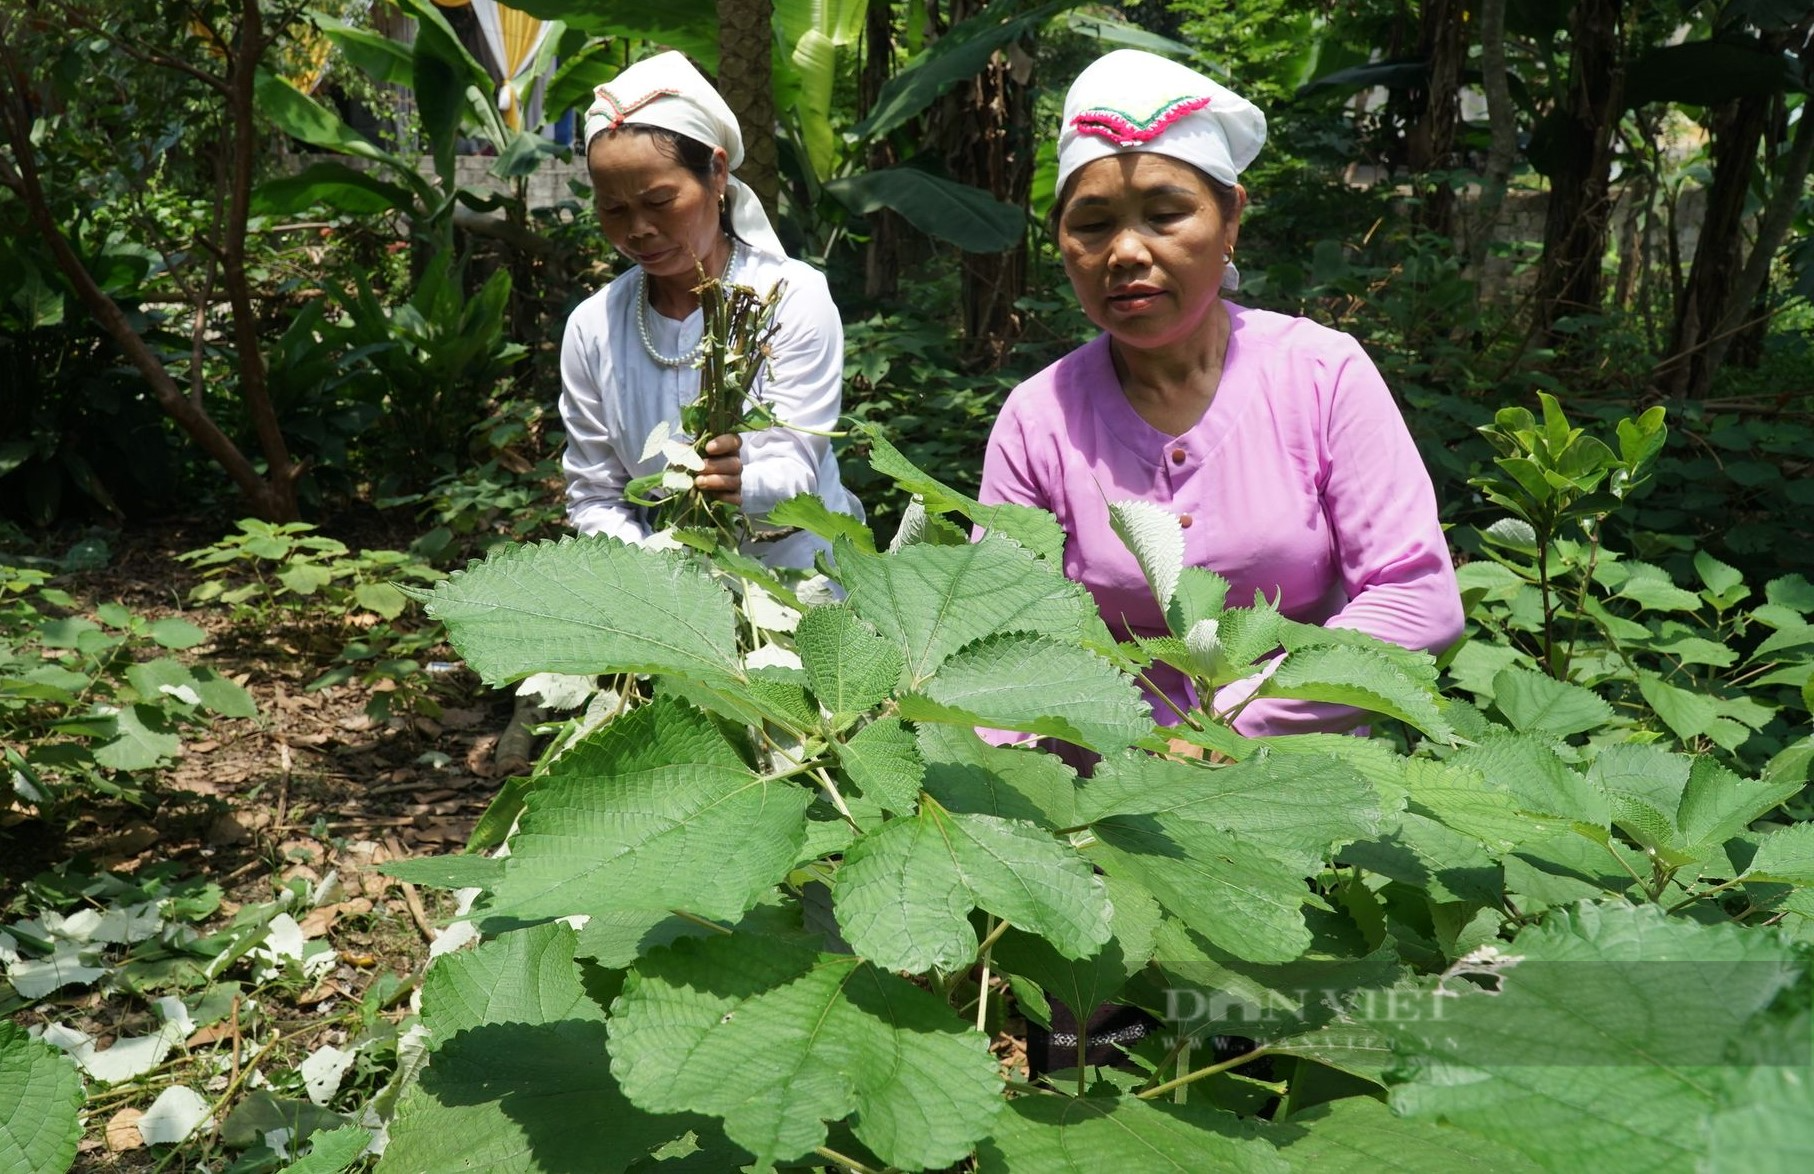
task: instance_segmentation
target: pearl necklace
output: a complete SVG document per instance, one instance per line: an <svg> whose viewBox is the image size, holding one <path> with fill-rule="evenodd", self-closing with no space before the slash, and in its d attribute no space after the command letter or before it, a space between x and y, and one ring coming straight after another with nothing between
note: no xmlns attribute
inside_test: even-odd
<svg viewBox="0 0 1814 1174"><path fill-rule="evenodd" d="M650 302L647 292L647 273L639 268L636 293L637 311L637 325L642 345L649 357L659 365L670 368L678 368L695 365L702 353L706 342L705 333L690 351L677 356L669 356L658 351L653 343L648 322ZM741 243L733 238L722 280L729 284L738 269L742 258Z"/></svg>

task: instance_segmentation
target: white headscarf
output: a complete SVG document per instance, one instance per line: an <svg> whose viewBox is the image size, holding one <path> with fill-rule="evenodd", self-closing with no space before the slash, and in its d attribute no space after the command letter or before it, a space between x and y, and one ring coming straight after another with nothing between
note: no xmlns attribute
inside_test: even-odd
<svg viewBox="0 0 1814 1174"><path fill-rule="evenodd" d="M732 172L745 157L742 136L735 115L711 85L679 52L669 51L629 66L610 82L596 87L594 104L587 110L584 137L588 147L596 135L627 125L641 125L665 129L723 149ZM786 254L754 192L732 174L727 181L726 200L734 233L752 248L778 256Z"/></svg>
<svg viewBox="0 0 1814 1174"><path fill-rule="evenodd" d="M1235 186L1240 172L1255 159L1265 140L1266 119L1257 107L1213 80L1171 60L1142 50L1113 50L1090 65L1076 79L1067 92L1059 138L1056 191L1062 195L1069 177L1091 161L1125 152L1152 152L1188 163L1226 186ZM1224 288L1234 289L1239 275L1230 262L1223 278Z"/></svg>

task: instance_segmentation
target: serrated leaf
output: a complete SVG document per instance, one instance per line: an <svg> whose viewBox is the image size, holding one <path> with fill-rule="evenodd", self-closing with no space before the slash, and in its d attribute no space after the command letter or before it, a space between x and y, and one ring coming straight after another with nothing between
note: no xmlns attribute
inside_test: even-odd
<svg viewBox="0 0 1814 1174"><path fill-rule="evenodd" d="M1000 1080L985 1037L962 1023L935 997L850 955L825 955L797 945L746 934L681 941L638 960L612 1010L609 1039L614 1071L632 1102L649 1112L699 1111L723 1118L726 1135L755 1155L759 1166L801 1155L826 1142L826 1123L851 1117L853 1133L883 1161L913 1170L958 1162L987 1133L1002 1105Z"/></svg>
<svg viewBox="0 0 1814 1174"><path fill-rule="evenodd" d="M1690 850L1709 854L1758 819L1801 791L1800 781L1784 778L1744 779L1705 756L1693 759L1689 776L1676 815L1676 823Z"/></svg>
<svg viewBox="0 0 1814 1174"><path fill-rule="evenodd" d="M1162 916L1157 902L1140 887L1120 877L1104 877L1110 903L1112 936L1101 948L1086 958L1068 958L1042 938L1017 928L1009 930L993 947L992 955L997 969L1033 980L1046 993L1061 1000L1070 1008L1094 1008L1115 998L1130 979L1150 962L1155 948L1154 933Z"/></svg>
<svg viewBox="0 0 1814 1174"><path fill-rule="evenodd" d="M1814 1085L1805 1066L1758 1066L1742 1074L1737 1088L1708 1120L1708 1148L1702 1169L1712 1174L1749 1174L1769 1170L1794 1171L1814 1167Z"/></svg>
<svg viewBox="0 0 1814 1174"><path fill-rule="evenodd" d="M1455 831L1480 842L1494 853L1502 853L1528 840L1553 834L1558 823L1534 818L1520 810L1514 797L1504 790L1491 786L1479 771L1464 764L1418 759L1403 760L1403 777L1411 811L1430 817Z"/></svg>
<svg viewBox="0 0 1814 1174"><path fill-rule="evenodd" d="M1042 734L1103 752L1128 746L1152 728L1150 709L1129 677L1089 650L1036 635L1009 633L976 641L947 658L923 687L923 695L909 694L900 698L899 711L908 720L952 722Z"/></svg>
<svg viewBox="0 0 1814 1174"><path fill-rule="evenodd" d="M971 730L955 726L927 725L919 728L916 742L926 766L923 788L949 810L994 815L1010 819L1027 820L1054 830L1076 826L1076 773L1052 753L989 746Z"/></svg>
<svg viewBox="0 0 1814 1174"><path fill-rule="evenodd" d="M85 1097L75 1066L49 1045L29 1038L24 1029L6 1020L0 1020L0 1170L56 1172L71 1168L82 1129L77 1115Z"/></svg>
<svg viewBox="0 0 1814 1174"><path fill-rule="evenodd" d="M285 1167L281 1174L340 1174L358 1162L372 1142L372 1133L352 1125L339 1128L317 1132L310 1138L308 1154Z"/></svg>
<svg viewBox="0 0 1814 1174"><path fill-rule="evenodd" d="M1279 1174L1294 1169L1254 1125L1222 1110L1206 1105L1157 1103L1130 1096L1032 1096L1016 1099L978 1153L978 1174L1097 1174L1118 1169L1146 1174L1199 1174L1208 1170Z"/></svg>
<svg viewBox="0 0 1814 1174"><path fill-rule="evenodd" d="M472 887L490 888L503 877L503 859L476 855L445 855L390 861L378 867L381 874L411 883L438 888L456 889Z"/></svg>
<svg viewBox="0 0 1814 1174"><path fill-rule="evenodd" d="M1477 770L1490 787L1510 795L1521 811L1598 828L1610 827L1611 809L1605 792L1596 779L1584 777L1567 766L1545 741L1522 734L1497 737L1463 749L1446 759L1452 765Z"/></svg>
<svg viewBox="0 0 1814 1174"><path fill-rule="evenodd" d="M204 707L220 716L235 718L255 718L257 714L256 704L251 695L243 686L207 668L198 668L193 671L193 687Z"/></svg>
<svg viewBox="0 0 1814 1174"><path fill-rule="evenodd" d="M1617 565L1627 574L1625 580L1614 594L1614 598L1627 598L1638 604L1640 610L1646 609L1668 611L1694 611L1703 604L1699 595L1676 586L1666 571L1651 564L1628 560Z"/></svg>
<svg viewBox="0 0 1814 1174"><path fill-rule="evenodd" d="M1637 681L1641 693L1654 712L1680 740L1687 742L1706 732L1719 716L1714 698L1669 684L1653 673L1638 672Z"/></svg>
<svg viewBox="0 0 1814 1174"><path fill-rule="evenodd" d="M500 935L472 950L464 950L437 958L425 975L422 988L422 1019L439 1040L471 1028L508 1023L550 1025L569 1020L604 1020L604 1010L585 995L575 963L576 933L564 923L550 923Z"/></svg>
<svg viewBox="0 0 1814 1174"><path fill-rule="evenodd" d="M913 812L927 768L918 751L914 734L900 719L886 718L868 724L846 743L833 743L833 748L846 775L859 791L890 811L900 814Z"/></svg>
<svg viewBox="0 0 1814 1174"><path fill-rule="evenodd" d="M912 689L924 683L951 654L976 640L1002 632L1017 631L1048 635L1062 642L1076 643L1102 633L1102 620L1088 591L1012 542L990 536L963 546L911 545L895 555L868 557L851 550L839 552L839 568L845 579L851 607L903 650L905 663L901 684Z"/></svg>
<svg viewBox="0 0 1814 1174"><path fill-rule="evenodd" d="M404 1173L450 1170L580 1170L616 1174L647 1158L651 1152L691 1131L709 1138L717 1132L708 1119L686 1114L651 1116L628 1102L609 1069L605 1024L595 1017L542 1024L488 1023L461 1031L439 1045L417 1082L402 1096L379 1171ZM734 1169L746 1159L719 1142L723 1169Z"/></svg>
<svg viewBox="0 0 1814 1174"><path fill-rule="evenodd" d="M1149 502L1136 500L1110 502L1108 512L1112 529L1135 558L1162 612L1169 608L1176 594L1185 556L1184 535L1177 515Z"/></svg>
<svg viewBox="0 0 1814 1174"><path fill-rule="evenodd" d="M1541 840L1524 844L1503 859L1503 891L1515 895L1518 909L1527 913L1572 905L1579 901L1615 898L1630 891L1649 864L1647 855L1615 838L1604 846L1569 831Z"/></svg>
<svg viewBox="0 0 1814 1174"><path fill-rule="evenodd" d="M1377 838L1348 845L1340 852L1340 862L1387 877L1428 894L1429 899L1439 902L1496 902L1505 886L1499 864L1478 840L1411 810L1399 814L1396 826Z"/></svg>
<svg viewBox="0 0 1814 1174"><path fill-rule="evenodd" d="M635 548L603 536L508 548L439 582L424 600L429 615L447 625L450 642L489 685L502 684L540 671L589 676L612 672L672 673L721 683L739 678L733 607L729 595L693 564L672 552Z"/></svg>
<svg viewBox="0 0 1814 1174"><path fill-rule="evenodd" d="M1169 829L1193 824L1240 836L1244 842L1260 847L1275 860L1293 862L1307 874L1317 869L1337 846L1375 834L1380 826L1380 802L1372 786L1344 762L1317 755L1264 755L1214 769L1130 752L1103 760L1083 787L1078 802L1079 821L1092 823L1111 815L1160 815Z"/></svg>
<svg viewBox="0 0 1814 1174"><path fill-rule="evenodd" d="M490 926L583 913L681 909L706 918L735 920L797 860L809 792L785 782L768 782L752 771L710 718L682 703L659 699L612 722L557 759L544 782L528 794L502 875L476 913Z"/></svg>
<svg viewBox="0 0 1814 1174"><path fill-rule="evenodd" d="M1800 823L1779 828L1763 837L1746 873L1747 880L1768 881L1814 887L1814 823Z"/></svg>
<svg viewBox="0 0 1814 1174"><path fill-rule="evenodd" d="M1165 611L1168 628L1175 635L1182 635L1199 620L1219 618L1224 609L1229 584L1223 577L1205 568L1187 566L1180 572L1172 598Z"/></svg>
<svg viewBox="0 0 1814 1174"><path fill-rule="evenodd" d="M915 466L886 439L874 431L865 431L871 447L870 462L877 472L895 481L903 490L920 498L926 511L932 515L960 512L977 525L1012 540L1041 558L1055 562L1061 559L1066 536L1057 519L1045 511L1009 503L986 506L940 482Z"/></svg>
<svg viewBox="0 0 1814 1174"><path fill-rule="evenodd" d="M886 970L952 970L975 959L979 942L968 918L971 908L980 908L1048 941L1068 959L1092 955L1109 937L1111 908L1103 882L1076 850L1033 824L947 810L928 800L916 816L895 819L861 838L847 850L832 887L837 915L844 937L855 950Z"/></svg>
<svg viewBox="0 0 1814 1174"><path fill-rule="evenodd" d="M1556 680L1545 674L1522 668L1508 668L1495 675L1492 693L1494 704L1515 729L1523 732L1542 733L1561 738L1591 730L1610 723L1614 716L1611 705L1592 691L1581 686Z"/></svg>
<svg viewBox="0 0 1814 1174"><path fill-rule="evenodd" d="M802 494L782 501L772 508L765 518L770 525L803 529L831 542L841 539L851 542L857 549L867 552L875 552L874 535L863 521L850 515L832 511L816 496Z"/></svg>
<svg viewBox="0 0 1814 1174"><path fill-rule="evenodd" d="M1433 689L1409 676L1387 656L1371 648L1332 646L1307 648L1289 654L1276 672L1262 685L1256 696L1287 698L1347 705L1403 721L1438 741L1449 741L1454 733L1437 708Z"/></svg>
<svg viewBox="0 0 1814 1174"><path fill-rule="evenodd" d="M1548 1170L1575 1163L1582 1154L1617 1154L1619 1165L1653 1170L1691 1168L1705 1151L1704 1119L1719 1104L1740 1056L1775 1056L1764 1063L1806 1063L1806 1020L1797 1041L1772 1020L1771 1006L1796 982L1801 966L1786 943L1735 925L1706 925L1668 916L1661 908L1608 903L1559 911L1519 934L1502 952L1522 959L1500 970L1489 991L1450 981L1451 997L1399 998L1397 1013L1376 1021L1407 1062L1406 1081L1392 1089L1393 1109L1412 1119L1437 1120L1501 1144ZM1440 1022L1429 1015L1441 1003Z"/></svg>
<svg viewBox="0 0 1814 1174"><path fill-rule="evenodd" d="M873 708L892 693L903 668L901 649L845 606L828 606L811 609L801 618L794 642L815 698L833 715L835 725L841 726Z"/></svg>
<svg viewBox="0 0 1814 1174"><path fill-rule="evenodd" d="M1310 896L1302 869L1273 858L1236 835L1220 833L1201 825L1169 825L1163 817L1146 814L1108 817L1091 825L1096 840L1086 851L1105 872L1140 885L1182 922L1234 956L1257 962L1283 962L1299 957L1311 942L1300 910Z"/></svg>
<svg viewBox="0 0 1814 1174"><path fill-rule="evenodd" d="M1493 1170L1496 1174L1535 1174L1541 1167L1494 1141L1437 1123L1398 1117L1382 1102L1366 1096L1349 1096L1290 1115L1291 1124L1306 1131L1283 1151L1297 1170L1391 1172L1395 1174L1450 1174L1459 1169Z"/></svg>

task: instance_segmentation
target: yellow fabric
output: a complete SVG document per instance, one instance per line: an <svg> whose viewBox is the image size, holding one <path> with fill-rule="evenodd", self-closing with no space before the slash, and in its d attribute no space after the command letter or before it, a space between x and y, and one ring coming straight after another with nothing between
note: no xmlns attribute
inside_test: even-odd
<svg viewBox="0 0 1814 1174"><path fill-rule="evenodd" d="M522 129L522 96L515 82L516 77L527 67L544 22L540 19L499 3L497 9L504 45L503 78L500 104L507 126L514 131Z"/></svg>
<svg viewBox="0 0 1814 1174"><path fill-rule="evenodd" d="M464 7L470 5L470 0L433 0L437 7L451 8Z"/></svg>

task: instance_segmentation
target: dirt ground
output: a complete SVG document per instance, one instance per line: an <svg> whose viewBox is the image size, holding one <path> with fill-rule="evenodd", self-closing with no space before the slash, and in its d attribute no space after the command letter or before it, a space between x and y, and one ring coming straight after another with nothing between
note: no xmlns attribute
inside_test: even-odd
<svg viewBox="0 0 1814 1174"><path fill-rule="evenodd" d="M402 884L375 872L386 859L459 851L498 787L491 753L512 712L510 696L484 688L445 646L429 654L448 663L430 679L440 716L375 721L365 712L373 690L355 683L308 691L344 645L349 632L312 621L253 628L218 606L191 608L182 603L199 577L172 556L213 542L219 534L198 524L171 523L108 536L113 556L103 569L60 577L56 584L90 606L115 600L146 620L178 613L210 634L208 642L179 655L241 682L258 704L256 720L216 720L204 733L188 735L176 767L162 775L147 807L100 799L69 817L46 821L16 806L0 808L0 910L12 904L21 884L65 862L91 875L108 869L128 876L151 862L175 861L183 872L217 882L225 893L220 918L247 904L270 901L282 883L299 877L313 885L336 872L339 894L302 921L306 936L327 940L341 962L310 989L266 1002L262 1012L298 1057L345 1028L324 1012L355 1003L387 974L413 981L427 956L427 943L453 910L446 894ZM81 1027L105 1043L142 1031L149 1017L132 997L72 986L19 1015L21 1023L47 1018ZM114 1106L91 1103L76 1170L189 1169L186 1157L160 1166L147 1148L110 1146L106 1126ZM414 534L334 533L351 547L403 549ZM191 1038L190 1051L215 1041Z"/></svg>

